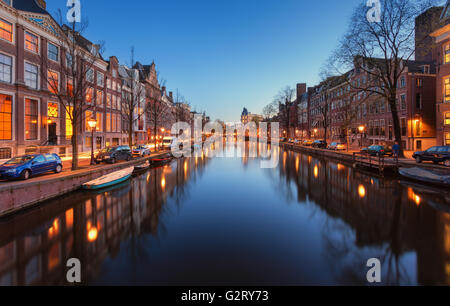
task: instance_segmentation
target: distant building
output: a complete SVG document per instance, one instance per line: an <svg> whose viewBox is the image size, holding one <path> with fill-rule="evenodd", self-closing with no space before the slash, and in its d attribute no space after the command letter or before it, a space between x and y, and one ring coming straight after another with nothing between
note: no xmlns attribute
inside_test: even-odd
<svg viewBox="0 0 450 306"><path fill-rule="evenodd" d="M250 122L262 122L264 119L265 118L261 115L253 114L249 112L248 112L247 108L244 108L242 113L241 116L241 123L246 124L247 124Z"/></svg>

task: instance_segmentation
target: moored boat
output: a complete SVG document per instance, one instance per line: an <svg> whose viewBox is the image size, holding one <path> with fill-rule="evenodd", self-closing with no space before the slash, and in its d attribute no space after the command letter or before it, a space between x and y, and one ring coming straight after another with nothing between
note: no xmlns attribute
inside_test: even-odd
<svg viewBox="0 0 450 306"><path fill-rule="evenodd" d="M92 190L100 189L115 185L125 181L129 179L134 171L134 167L129 167L106 175L92 181L86 183L81 186L85 189Z"/></svg>
<svg viewBox="0 0 450 306"><path fill-rule="evenodd" d="M165 165L169 163L173 160L174 157L170 153L166 153L168 154L165 154L160 157L151 159L151 165L154 166L161 166Z"/></svg>
<svg viewBox="0 0 450 306"><path fill-rule="evenodd" d="M134 167L133 175L134 174L141 173L149 169L150 165L149 161L148 160L143 164L141 164Z"/></svg>
<svg viewBox="0 0 450 306"><path fill-rule="evenodd" d="M440 173L435 170L433 171L421 168L416 167L412 168L399 168L399 172L402 176L411 180L418 181L423 183L432 184L443 186L450 187L450 175L442 173Z"/></svg>

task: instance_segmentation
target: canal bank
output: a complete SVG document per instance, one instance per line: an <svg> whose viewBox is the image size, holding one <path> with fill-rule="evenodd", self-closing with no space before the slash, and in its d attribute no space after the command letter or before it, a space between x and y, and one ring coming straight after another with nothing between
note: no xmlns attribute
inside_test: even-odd
<svg viewBox="0 0 450 306"><path fill-rule="evenodd" d="M143 163L147 158L140 158L131 161L118 164L108 165L101 165L75 171L70 171L48 176L40 176L28 181L4 182L4 185L0 182L0 218L16 213L20 211L37 205L42 202L62 196L78 189L85 183L98 178L102 176L131 166ZM151 155L151 158L159 157L167 152Z"/></svg>

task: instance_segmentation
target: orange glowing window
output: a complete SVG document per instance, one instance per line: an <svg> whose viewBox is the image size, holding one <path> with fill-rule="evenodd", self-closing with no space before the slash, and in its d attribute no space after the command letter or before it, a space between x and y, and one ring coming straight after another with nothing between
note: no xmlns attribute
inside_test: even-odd
<svg viewBox="0 0 450 306"><path fill-rule="evenodd" d="M25 32L25 48L28 50L33 52L38 53L39 49L39 44L38 37L28 32Z"/></svg>
<svg viewBox="0 0 450 306"><path fill-rule="evenodd" d="M96 105L103 106L103 92L99 90L97 90L96 102L98 104Z"/></svg>
<svg viewBox="0 0 450 306"><path fill-rule="evenodd" d="M60 244L59 242L54 245L53 245L48 254L48 270L51 271L57 267L60 263L60 258L61 254L60 249Z"/></svg>
<svg viewBox="0 0 450 306"><path fill-rule="evenodd" d="M25 130L26 140L37 140L38 138L38 101L36 100L29 99L25 99Z"/></svg>
<svg viewBox="0 0 450 306"><path fill-rule="evenodd" d="M93 88L88 88L86 91L86 103L91 104L92 102L94 92Z"/></svg>
<svg viewBox="0 0 450 306"><path fill-rule="evenodd" d="M69 79L67 82L66 87L67 94L69 97L73 97L73 81Z"/></svg>
<svg viewBox="0 0 450 306"><path fill-rule="evenodd" d="M59 92L59 77L58 73L50 70L48 72L47 81L48 85L48 89L51 93L56 94Z"/></svg>
<svg viewBox="0 0 450 306"><path fill-rule="evenodd" d="M58 104L56 103L49 102L48 105L48 115L46 115L50 118L58 118L59 116L59 111Z"/></svg>
<svg viewBox="0 0 450 306"><path fill-rule="evenodd" d="M12 97L6 95L0 94L0 140L11 140L12 138Z"/></svg>
<svg viewBox="0 0 450 306"><path fill-rule="evenodd" d="M73 134L73 129L72 120L73 108L74 107L70 106L66 108L66 139L68 139L70 140Z"/></svg>
<svg viewBox="0 0 450 306"><path fill-rule="evenodd" d="M444 120L444 124L446 125L450 125L450 112L446 112L444 116L445 116Z"/></svg>
<svg viewBox="0 0 450 306"><path fill-rule="evenodd" d="M14 41L13 40L12 24L2 19L0 19L0 38L6 40L10 42Z"/></svg>

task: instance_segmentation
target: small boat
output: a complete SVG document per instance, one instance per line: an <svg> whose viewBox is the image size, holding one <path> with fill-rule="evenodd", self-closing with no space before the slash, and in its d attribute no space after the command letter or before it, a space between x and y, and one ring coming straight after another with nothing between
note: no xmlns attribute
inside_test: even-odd
<svg viewBox="0 0 450 306"><path fill-rule="evenodd" d="M83 188L86 189L91 190L95 190L100 189L118 184L127 180L130 178L134 170L134 167L129 167L106 175L101 177L97 179L84 184L83 183Z"/></svg>
<svg viewBox="0 0 450 306"><path fill-rule="evenodd" d="M154 166L161 166L165 165L169 163L173 160L174 157L169 153L167 153L158 158L155 158L151 160L151 165Z"/></svg>
<svg viewBox="0 0 450 306"><path fill-rule="evenodd" d="M422 168L415 167L413 168L399 168L399 172L402 176L411 180L418 181L423 183L432 184L448 187L450 187L450 175L437 172Z"/></svg>
<svg viewBox="0 0 450 306"><path fill-rule="evenodd" d="M134 174L141 173L149 169L150 165L149 161L148 160L143 164L141 164L134 167L133 175Z"/></svg>

